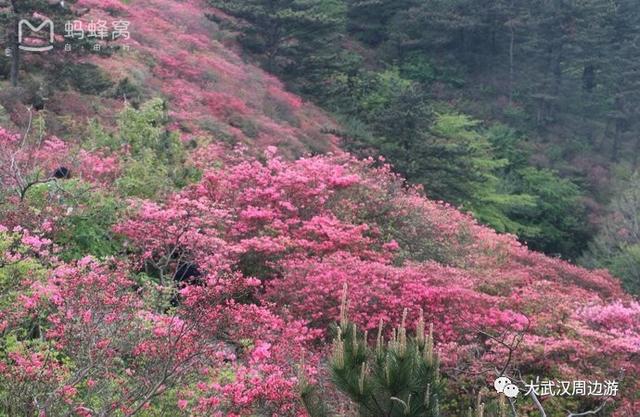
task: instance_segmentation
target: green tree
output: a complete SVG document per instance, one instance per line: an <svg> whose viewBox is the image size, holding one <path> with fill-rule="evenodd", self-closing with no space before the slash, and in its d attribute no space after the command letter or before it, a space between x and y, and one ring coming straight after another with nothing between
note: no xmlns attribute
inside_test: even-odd
<svg viewBox="0 0 640 417"><path fill-rule="evenodd" d="M341 0L210 0L211 4L234 16L241 18L246 22L242 29L241 42L247 49L263 58L267 71L284 74L289 70L307 71L311 68L315 69L331 63L331 59L339 45L339 35L343 32L345 8Z"/></svg>
<svg viewBox="0 0 640 417"><path fill-rule="evenodd" d="M414 183L424 184L429 196L458 204L468 203L476 191L487 179L485 175L494 168L487 158L490 153L490 146L485 138L480 137L473 128L479 123L465 116L447 113L435 114L426 92L417 84L401 77L396 69L383 72L366 74L347 81L345 90L353 101L350 116L360 119L369 127L370 135L357 138L346 145L352 149L360 150L372 147L389 160L399 172Z"/></svg>
<svg viewBox="0 0 640 417"><path fill-rule="evenodd" d="M495 175L501 180L498 186L502 193L515 196L527 196L528 204L515 204L504 207L506 215L512 223L503 230L494 223L488 222L498 230L516 234L533 249L556 255L560 254L571 259L576 259L583 251L593 231L587 219L587 212L584 200L584 190L570 178L562 178L554 170L532 167L529 162L531 156L525 140L518 133L504 125L498 124L492 126L484 132L491 143L495 158L509 161Z"/></svg>
<svg viewBox="0 0 640 417"><path fill-rule="evenodd" d="M512 183L511 171L527 166L527 155L519 148L521 144L516 142L505 143L515 138L513 132L500 133L497 128L488 131L480 126L480 122L466 115L446 111L434 112L426 94L419 84L402 78L395 69L367 76L361 76L351 83L350 94L357 102L351 114L366 123L370 131L353 138L347 145L359 152L371 147L384 156L411 182L424 185L427 194L432 198L456 204L473 213L482 222L491 226L499 231L517 234L527 238L539 236L540 230L531 219L521 216L521 213L534 210L542 200L534 191L541 193L539 188L525 187L520 176L518 185ZM504 143L498 143L501 137Z"/></svg>
<svg viewBox="0 0 640 417"><path fill-rule="evenodd" d="M380 44L387 40L389 33L388 27L390 22L400 11L405 10L417 3L415 0L347 0L348 10L348 31L358 39L370 45L375 46Z"/></svg>
<svg viewBox="0 0 640 417"><path fill-rule="evenodd" d="M611 272L621 279L625 288L630 292L640 296L640 174L636 174L622 184L622 190L612 201L609 207L609 213L603 222L596 237L589 245L589 249L581 259L581 263L588 267L609 268Z"/></svg>
<svg viewBox="0 0 640 417"><path fill-rule="evenodd" d="M635 36L640 28L640 12L632 0L605 1L601 0L568 1L564 0L479 0L429 0L400 12L387 27L391 46L383 51L387 59L400 59L401 64L418 56L431 56L436 71L453 67L464 68L466 77L483 81L493 77L492 86L508 97L511 106L514 102L525 105L538 135L556 134L564 138L574 135L586 138L589 146L609 147L611 160L617 161L626 145L640 152L638 101L640 97L640 76L635 69L635 58L639 51ZM631 160L637 165L639 152L632 152ZM598 132L603 136L603 143L595 144Z"/></svg>
<svg viewBox="0 0 640 417"><path fill-rule="evenodd" d="M182 187L198 177L199 172L185 164L187 153L176 132L171 132L166 128L169 121L166 103L161 99L153 99L141 105L139 110L127 105L118 116L118 131L113 134L108 133L98 125L94 123L89 126L89 139L87 146L98 148L109 148L113 150L125 147L129 150L128 155L121 160L123 172L116 184L124 195L148 198L158 198L172 189Z"/></svg>
<svg viewBox="0 0 640 417"><path fill-rule="evenodd" d="M527 194L534 197L534 204L528 207L512 211L508 214L514 221L525 226L518 234L521 240L526 241L530 248L554 255L561 255L570 259L576 259L584 251L593 231L587 220L586 208L583 202L583 194L579 186L569 179L561 178L552 170L528 167L517 170L511 177L514 181L514 192Z"/></svg>
<svg viewBox="0 0 640 417"><path fill-rule="evenodd" d="M416 333L414 337L407 335L405 310L401 325L392 331L389 339L385 341L383 323L379 326L375 348L370 347L368 343L368 334L359 332L355 324L349 321L346 315L346 286L341 311L341 318L333 345L330 361L332 382L338 390L347 396L355 406L359 417L440 417L440 399L445 385L439 371L439 359L434 350L433 327L426 333L422 313L416 327ZM333 414L325 400L321 398L316 387L310 385L301 377L301 398L310 415L314 417L324 417Z"/></svg>
<svg viewBox="0 0 640 417"><path fill-rule="evenodd" d="M439 59L440 64L455 63L466 67L468 71L473 72L489 63L496 66L495 57L499 52L504 51L516 25L518 9L523 0L427 0L415 3L414 7L404 9L390 22L388 30L391 47L386 50L403 59L414 53L427 54Z"/></svg>
<svg viewBox="0 0 640 417"><path fill-rule="evenodd" d="M640 52L640 45L637 40L637 34L640 29L640 12L635 2L628 0L620 0L610 3L604 18L605 43L597 50L601 52L603 58L598 63L599 73L608 96L606 112L607 129L606 134L612 138L611 149L611 161L618 162L624 141L633 137L635 141L632 156L632 163L637 166L639 161L637 154L640 150L640 113L638 109L640 105L640 75L637 70L637 57Z"/></svg>

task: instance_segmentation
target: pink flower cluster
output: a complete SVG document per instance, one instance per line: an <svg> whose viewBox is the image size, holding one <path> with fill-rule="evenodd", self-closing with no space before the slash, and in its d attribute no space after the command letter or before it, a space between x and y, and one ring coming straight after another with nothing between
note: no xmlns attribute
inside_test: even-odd
<svg viewBox="0 0 640 417"><path fill-rule="evenodd" d="M257 414L301 417L296 391L298 370L302 365L312 377L324 378L319 365L327 350L328 326L337 319L343 284L349 286L349 315L361 329L374 330L382 319L387 331L400 322L405 307L411 324L421 311L434 326L446 373L468 368L469 374L457 375L455 390L478 384L478 375L503 363L508 353L503 345L485 335L525 335L512 364L539 375L584 378L599 376L615 377L621 368L626 372L625 396L637 389L638 364L631 359L640 352L640 308L605 271L588 271L530 251L511 236L497 234L446 204L430 201L376 160L359 161L347 156L318 156L286 161L271 147L260 160L237 154L216 165L217 151L213 149L201 180L161 201L132 200L130 214L113 228L124 239L131 259L98 262L88 257L72 264L61 262L51 255L51 242L24 228L0 228L2 239L14 239L19 249L3 254L3 259L40 264L48 273L29 276L8 303L13 307L1 316L3 332L18 332L26 321L37 320L44 345L22 343L16 353L0 360L0 377L18 387L27 380L37 393L53 399L40 410L46 413L68 406L88 415L98 414L93 395L102 395L100 404L126 413L153 406L148 400L172 393L178 410L193 416L248 416ZM177 284L179 303L168 311L162 300L176 286L172 279L181 262L194 263L201 273L200 284ZM132 278L146 263L160 270L157 280L144 286L134 285ZM638 407L630 399L620 409ZM63 148L54 141L49 146L52 151Z"/></svg>

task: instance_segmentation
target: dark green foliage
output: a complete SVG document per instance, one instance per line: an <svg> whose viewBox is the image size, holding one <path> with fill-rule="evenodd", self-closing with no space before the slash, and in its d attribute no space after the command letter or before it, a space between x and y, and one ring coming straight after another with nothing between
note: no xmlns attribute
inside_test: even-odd
<svg viewBox="0 0 640 417"><path fill-rule="evenodd" d="M347 0L348 10L348 31L358 39L372 46L378 45L386 41L388 36L387 25L400 11L407 9L417 1L413 0Z"/></svg>
<svg viewBox="0 0 640 417"><path fill-rule="evenodd" d="M97 95L102 93L111 88L113 84L106 74L96 65L89 63L65 63L65 65L58 66L49 73L50 83L59 89L65 89L70 87L84 94Z"/></svg>
<svg viewBox="0 0 640 417"><path fill-rule="evenodd" d="M364 73L356 77L339 80L343 96L336 95L335 105L352 114L358 122L345 125L354 127L343 135L346 147L358 153L365 154L373 149L386 157L389 162L411 182L424 185L427 194L432 198L452 203L474 213L479 220L499 231L516 234L529 243L532 248L555 254L560 253L568 257L578 256L584 247L589 231L585 221L586 213L581 201L581 191L573 182L561 179L553 172L530 167L526 143L512 130L499 124L485 130L480 122L465 115L453 113L448 109L436 110L422 85L402 77L396 69L378 73Z"/></svg>
<svg viewBox="0 0 640 417"><path fill-rule="evenodd" d="M571 259L576 259L586 247L590 236L593 232L591 226L586 221L586 209L582 201L582 194L578 186L569 180L559 178L555 172L528 167L518 170L513 177L517 191L535 196L535 206L514 213L513 218L517 221L529 226L520 235L521 239L527 242L530 248L551 254L562 255Z"/></svg>
<svg viewBox="0 0 640 417"><path fill-rule="evenodd" d="M115 88L113 92L113 98L127 100L135 108L139 107L142 102L144 95L141 87L131 82L129 78L125 77L119 81Z"/></svg>
<svg viewBox="0 0 640 417"><path fill-rule="evenodd" d="M496 174L501 180L500 187L504 192L523 197L527 195L528 204L513 204L505 208L508 217L514 223L503 230L516 234L533 249L556 255L561 255L575 260L584 250L593 231L586 219L587 215L583 192L577 184L569 179L562 178L552 170L531 167L528 162L530 156L526 149L523 139L512 130L502 125L494 125L486 133L496 156L509 162ZM490 223L493 227L497 225Z"/></svg>
<svg viewBox="0 0 640 417"><path fill-rule="evenodd" d="M332 381L338 391L346 395L354 405L359 417L440 417L440 398L445 385L439 373L439 359L434 351L433 338L433 328L425 335L425 322L421 317L417 324L415 337L409 337L405 326L406 311L401 325L392 331L390 339L385 341L383 325L381 321L374 349L369 346L367 333L362 334L346 317L346 286L341 311L341 320L337 329L330 361ZM312 417L331 416L330 407L320 397L317 387L309 386L302 377L301 392L303 403Z"/></svg>
<svg viewBox="0 0 640 417"><path fill-rule="evenodd" d="M294 81L304 75L304 85L299 86L302 90L318 89L312 84L325 78L335 65L336 57L339 53L339 36L343 32L345 8L341 0L280 0L276 1L264 0L210 0L211 4L245 21L242 31L241 41L245 48L260 57L269 71L282 75Z"/></svg>
<svg viewBox="0 0 640 417"><path fill-rule="evenodd" d="M443 161L442 152L456 153L456 150L444 149L431 138L427 138L428 132L436 117L428 101L428 97L420 86L401 77L397 71L390 70L382 73L364 73L360 76L346 77L335 81L339 84L337 89L343 91L334 96L334 105L360 122L351 125L360 125L361 133L353 134L347 132L342 136L349 140L344 143L346 147L356 151L372 147L389 159L397 169L412 181L420 182L420 177L429 176L422 168L429 165L432 171L439 171L438 167L423 161L426 156ZM434 198L443 198L449 184L444 179L442 185L430 181L429 190ZM439 152L434 150L440 146Z"/></svg>
<svg viewBox="0 0 640 417"><path fill-rule="evenodd" d="M506 97L510 106L515 100L527 109L531 131L545 136L551 133L566 137L577 135L594 145L596 132L606 135L609 157L615 161L621 156L620 151L625 145L640 149L635 131L639 128L637 106L640 97L640 75L633 69L639 46L634 40L640 26L640 11L632 0L615 1L589 0L581 2L512 0L484 1L458 0L452 1L426 0L402 11L382 29L387 34L388 42L380 58L402 64L416 60L414 56L426 56L432 60L433 73L457 66L463 66L467 78L482 84L489 83L494 90L493 94L472 92L480 86L473 85L465 94L481 101L494 99L496 93ZM381 13L385 7L379 2ZM637 157L633 156L633 162L638 163Z"/></svg>
<svg viewBox="0 0 640 417"><path fill-rule="evenodd" d="M598 234L581 260L585 266L610 269L612 273L621 279L625 288L633 294L640 295L640 174L635 174L620 185L621 190L608 208L608 214L605 218Z"/></svg>
<svg viewBox="0 0 640 417"><path fill-rule="evenodd" d="M636 244L634 245L625 245L610 261L609 268L611 272L622 280L623 287L630 293L640 297L640 244Z"/></svg>
<svg viewBox="0 0 640 417"><path fill-rule="evenodd" d="M239 129L249 138L256 139L260 133L259 126L250 118L239 115L232 115L229 119L229 123L230 125Z"/></svg>

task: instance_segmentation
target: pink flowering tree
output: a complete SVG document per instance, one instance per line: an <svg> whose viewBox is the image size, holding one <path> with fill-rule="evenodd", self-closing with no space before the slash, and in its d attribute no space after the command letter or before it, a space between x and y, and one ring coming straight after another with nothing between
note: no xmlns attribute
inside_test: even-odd
<svg viewBox="0 0 640 417"><path fill-rule="evenodd" d="M52 258L50 268L40 265L42 275L37 279L25 277L21 284L25 289L3 299L2 329L7 343L0 359L0 378L3 388L1 406L10 414L47 416L73 414L84 416L132 416L152 407L166 407L167 398L181 398L170 404L180 414L187 403L193 403L194 409L226 415L229 409L245 415L258 407L289 412L295 409L296 381L295 364L301 362L306 342L316 336L302 322L276 316L264 307L242 305L226 299L235 293L232 285L213 285L186 292L183 305L174 311L153 312L154 303L132 285L124 265L116 262L103 264L87 258L74 265L62 264ZM49 243L24 232L13 254L6 252L4 262L28 262L30 253L41 253ZM18 234L4 231L6 238L16 239ZM217 399L212 403L203 400L211 396ZM220 394L229 400L218 401Z"/></svg>
<svg viewBox="0 0 640 417"><path fill-rule="evenodd" d="M19 137L5 134L5 141L19 163L2 175L2 188L13 194L13 201L3 206L7 226L0 229L0 274L2 290L0 377L4 388L0 403L9 414L133 416L160 410L178 416L304 415L298 400L301 369L329 391L325 366L332 325L338 316L343 285L349 288L348 314L357 328L372 334L382 320L386 334L406 321L410 333L420 317L435 324L434 338L448 386L443 398L463 398L492 382L497 370L523 378L621 378L620 397L608 400L620 415L637 407L638 308L608 273L583 269L530 251L512 236L496 234L450 206L424 198L420 189L409 187L382 161L358 161L347 155L306 157L287 162L271 147L258 159L239 153L225 155L217 146L203 146L194 153L194 164L203 171L202 179L155 200L119 197L102 175L110 175L118 183L120 158L130 158L126 149L84 152L62 142L29 160ZM85 257L67 263L58 258L60 237L78 203L65 203L64 185L41 206L39 184L30 187L21 201L16 171L39 178L62 162L74 168L84 183L109 192L128 204L112 231L121 239L121 252L100 261ZM538 399L549 413L571 407L565 400ZM185 265L195 268L191 279L180 278ZM520 410L535 415L533 399ZM81 161L91 161L99 169L86 170ZM598 405L585 399L584 407L595 410Z"/></svg>
<svg viewBox="0 0 640 417"><path fill-rule="evenodd" d="M630 375L639 372L632 359L638 352L635 329L620 343L608 342L609 355L601 356L602 342L586 337L588 331L604 324L587 320L583 308L605 309L630 302L609 274L587 271L527 250L511 236L497 235L451 207L424 199L418 190L409 189L385 167L373 168L373 161L358 162L347 157L316 157L287 162L268 151L264 162L244 158L228 160L224 169L208 169L200 182L171 198L165 205L141 203L139 213L116 228L140 253L133 258L174 265L172 252L188 253L188 261L236 276L238 288L246 289L236 301L269 305L273 312L307 320L319 341L326 341L328 325L336 319L342 285L348 283L353 300L348 310L354 322L362 329L373 330L381 319L396 326L405 307L414 322L422 308L426 319L437 324L435 338L440 346L445 369L465 389L489 383L508 358L509 366L527 375L585 378L596 375L615 377L623 367ZM187 300L194 294L210 291L209 286L223 287L229 282L207 277L207 286L185 286L180 291ZM519 339L517 354L511 355L501 342L508 337ZM627 395L634 390L633 379L625 379L623 386Z"/></svg>

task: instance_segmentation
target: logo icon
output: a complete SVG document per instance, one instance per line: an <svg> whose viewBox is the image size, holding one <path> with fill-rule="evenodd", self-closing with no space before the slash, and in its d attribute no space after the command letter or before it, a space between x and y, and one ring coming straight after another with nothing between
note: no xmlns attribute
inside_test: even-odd
<svg viewBox="0 0 640 417"><path fill-rule="evenodd" d="M498 393L504 393L505 396L509 398L516 398L519 393L519 389L516 385L512 384L511 380L508 378L503 376L498 378L494 381L494 387Z"/></svg>
<svg viewBox="0 0 640 417"><path fill-rule="evenodd" d="M42 52L52 50L54 41L54 23L49 19L44 19L41 24L37 27L31 24L31 22L25 19L19 21L18 36L19 49L34 52ZM25 44L24 28L26 27L34 33L37 33L48 27L48 44L44 45L29 45Z"/></svg>

